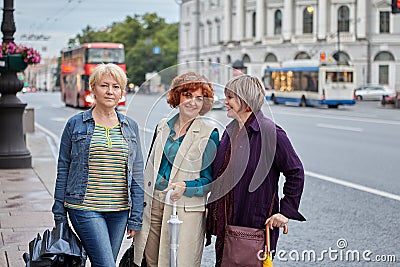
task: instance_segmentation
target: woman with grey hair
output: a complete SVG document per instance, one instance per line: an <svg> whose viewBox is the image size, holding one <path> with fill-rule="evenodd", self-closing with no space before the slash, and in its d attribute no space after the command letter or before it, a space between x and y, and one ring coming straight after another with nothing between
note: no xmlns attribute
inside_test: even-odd
<svg viewBox="0 0 400 267"><path fill-rule="evenodd" d="M221 139L213 165L214 182L212 188L208 206L207 229L207 244L210 244L211 235L217 235L215 246L216 256L216 266L226 265L223 255L224 247L225 225L232 225L262 229L267 225L271 230L271 251L275 251L279 233L279 227L284 227L290 219L304 221L305 219L298 211L304 183L304 170L301 162L284 130L264 115L261 109L265 101L264 87L258 78L248 75L242 75L232 79L227 83L225 88L227 116L233 119L227 126ZM283 190L285 196L279 201L278 192L279 177L282 172L286 179Z"/></svg>

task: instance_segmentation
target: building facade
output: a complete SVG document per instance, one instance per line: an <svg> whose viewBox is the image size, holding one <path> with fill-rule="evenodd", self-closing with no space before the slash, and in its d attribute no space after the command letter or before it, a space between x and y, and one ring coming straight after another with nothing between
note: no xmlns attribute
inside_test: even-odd
<svg viewBox="0 0 400 267"><path fill-rule="evenodd" d="M243 61L248 73L262 78L266 68L278 66L284 61L298 59L318 59L322 53L328 58L333 58L341 64L355 65L357 85L369 83L387 85L400 91L400 14L391 14L391 0L181 0L178 60L181 72L188 69L200 71L209 76L212 81L223 83L232 75L228 67L238 60Z"/></svg>

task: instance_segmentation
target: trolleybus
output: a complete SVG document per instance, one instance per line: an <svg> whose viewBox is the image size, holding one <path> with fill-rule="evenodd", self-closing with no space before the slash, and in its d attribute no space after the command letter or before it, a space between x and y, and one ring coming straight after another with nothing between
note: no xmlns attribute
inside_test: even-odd
<svg viewBox="0 0 400 267"><path fill-rule="evenodd" d="M293 61L283 62L280 67L266 68L264 78L267 95L267 100L271 100L276 104L289 104L301 106L311 106L326 105L332 108L336 108L340 105L352 105L356 103L354 93L356 86L355 75L355 71L354 67L346 65L336 65L336 63L323 64L319 61L315 60L295 60Z"/></svg>

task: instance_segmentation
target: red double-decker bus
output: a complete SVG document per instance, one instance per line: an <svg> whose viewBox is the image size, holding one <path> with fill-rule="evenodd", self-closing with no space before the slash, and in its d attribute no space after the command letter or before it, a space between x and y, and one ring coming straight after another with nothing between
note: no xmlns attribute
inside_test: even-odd
<svg viewBox="0 0 400 267"><path fill-rule="evenodd" d="M97 64L104 63L114 63L121 67L126 72L124 45L119 43L99 43L86 43L74 48L67 49L62 51L61 63L60 82L61 96L62 100L67 106L80 107L91 107L94 101L89 89L89 77ZM125 93L119 102L119 105L125 105Z"/></svg>

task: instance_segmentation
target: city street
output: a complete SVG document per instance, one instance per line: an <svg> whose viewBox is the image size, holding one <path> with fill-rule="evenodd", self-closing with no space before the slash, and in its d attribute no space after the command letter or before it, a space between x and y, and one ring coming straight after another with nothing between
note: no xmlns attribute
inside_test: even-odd
<svg viewBox="0 0 400 267"><path fill-rule="evenodd" d="M400 109L384 108L377 102L359 102L353 106L338 107L340 109L290 107L281 105L265 105L264 110L267 116L285 129L304 164L306 173L306 183L300 208L300 212L307 218L306 222L289 221L289 235L281 235L278 245L274 266L396 266L400 260L400 230L400 217L398 210L400 199L399 161L400 155ZM43 93L19 94L20 99L34 109L36 125L47 132L54 142L54 155L56 156L59 139L67 119L81 110L67 107L61 102L60 93ZM163 96L135 94L127 96L126 113L137 121L141 130L142 145L146 156L156 123L162 118L173 112L167 105ZM219 128L222 135L223 128L229 121L224 110L214 110L205 115ZM214 266L213 244L205 249L202 266Z"/></svg>

